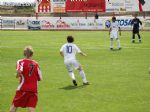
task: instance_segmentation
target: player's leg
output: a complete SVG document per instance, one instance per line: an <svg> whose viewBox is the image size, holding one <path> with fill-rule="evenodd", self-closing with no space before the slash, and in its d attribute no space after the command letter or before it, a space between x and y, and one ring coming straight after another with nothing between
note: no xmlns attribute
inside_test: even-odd
<svg viewBox="0 0 150 112"><path fill-rule="evenodd" d="M110 37L110 50L113 50L113 42L114 34L115 33L111 32Z"/></svg>
<svg viewBox="0 0 150 112"><path fill-rule="evenodd" d="M74 60L73 63L72 63L75 68L75 69L79 70L79 73L83 81L83 84L89 84L89 82L87 81L85 73L80 63L76 60Z"/></svg>
<svg viewBox="0 0 150 112"><path fill-rule="evenodd" d="M135 30L133 30L132 35L132 43L135 43Z"/></svg>
<svg viewBox="0 0 150 112"><path fill-rule="evenodd" d="M16 112L17 111L17 107L13 106L15 105L13 103L10 108L10 111L8 112Z"/></svg>
<svg viewBox="0 0 150 112"><path fill-rule="evenodd" d="M73 70L72 71L68 71L69 73L70 78L71 78L74 85L75 86L77 86L77 84Z"/></svg>
<svg viewBox="0 0 150 112"><path fill-rule="evenodd" d="M73 70L72 64L68 62L65 62L66 67L68 71L70 78L71 78L74 85L77 86L77 84L75 76Z"/></svg>
<svg viewBox="0 0 150 112"><path fill-rule="evenodd" d="M78 69L79 71L79 73L83 81L84 86L85 85L89 85L89 82L87 81L85 73L81 66L81 64Z"/></svg>
<svg viewBox="0 0 150 112"><path fill-rule="evenodd" d="M116 40L118 44L118 49L120 50L121 49L120 42L119 38L116 38Z"/></svg>
<svg viewBox="0 0 150 112"><path fill-rule="evenodd" d="M70 78L73 80L75 80L75 76L73 72L74 71L68 71L69 73Z"/></svg>
<svg viewBox="0 0 150 112"><path fill-rule="evenodd" d="M139 29L137 32L137 33L139 41L140 44L141 42L141 37L139 33Z"/></svg>
<svg viewBox="0 0 150 112"><path fill-rule="evenodd" d="M16 94L13 100L12 104L10 108L10 112L16 112L18 107L20 107L24 106L25 103L24 98L25 95L24 92L20 91L16 91Z"/></svg>
<svg viewBox="0 0 150 112"><path fill-rule="evenodd" d="M120 50L121 49L119 37L118 39L118 32L115 32L114 34L114 38L115 38L118 44L118 49Z"/></svg>
<svg viewBox="0 0 150 112"><path fill-rule="evenodd" d="M27 93L26 97L27 96L26 98L28 99L26 103L26 107L27 107L29 112L35 112L35 109L38 101L38 97L37 93L31 92L27 92L26 95Z"/></svg>
<svg viewBox="0 0 150 112"><path fill-rule="evenodd" d="M35 112L35 108L31 107L28 107L28 111L31 112Z"/></svg>
<svg viewBox="0 0 150 112"><path fill-rule="evenodd" d="M110 50L114 49L113 48L113 38L110 38Z"/></svg>
<svg viewBox="0 0 150 112"><path fill-rule="evenodd" d="M68 71L69 73L70 78L71 78L74 85L75 86L77 86L77 84L75 76L73 70L72 71Z"/></svg>

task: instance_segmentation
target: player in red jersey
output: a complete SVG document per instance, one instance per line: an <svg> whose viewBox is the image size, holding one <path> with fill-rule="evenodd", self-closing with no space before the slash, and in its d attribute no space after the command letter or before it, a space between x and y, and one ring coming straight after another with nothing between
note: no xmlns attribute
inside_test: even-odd
<svg viewBox="0 0 150 112"><path fill-rule="evenodd" d="M29 112L35 112L35 108L38 100L37 93L38 80L39 82L42 78L42 76L38 63L36 61L32 60L33 52L33 50L31 46L27 46L29 47L25 47L24 52L25 59L18 60L16 68L17 72L16 78L20 78L20 83L17 89L16 94L13 100L12 104L10 108L10 112L16 112L18 107L26 108L26 106L29 110Z"/></svg>

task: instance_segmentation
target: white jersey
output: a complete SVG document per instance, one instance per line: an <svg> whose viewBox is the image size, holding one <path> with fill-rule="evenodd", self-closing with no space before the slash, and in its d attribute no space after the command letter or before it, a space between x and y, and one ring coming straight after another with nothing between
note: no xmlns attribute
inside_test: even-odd
<svg viewBox="0 0 150 112"><path fill-rule="evenodd" d="M113 22L111 23L111 27L110 27L112 30L112 32L118 32L119 28L119 24L118 21Z"/></svg>
<svg viewBox="0 0 150 112"><path fill-rule="evenodd" d="M76 44L71 43L67 43L65 44L61 47L60 52L63 52L64 56L64 60L66 61L67 60L75 60L76 58L76 53L81 53L81 51L77 46Z"/></svg>

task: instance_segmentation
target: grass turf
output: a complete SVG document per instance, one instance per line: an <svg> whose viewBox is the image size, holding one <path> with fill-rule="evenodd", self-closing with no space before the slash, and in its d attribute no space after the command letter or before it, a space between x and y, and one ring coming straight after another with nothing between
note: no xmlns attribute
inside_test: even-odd
<svg viewBox="0 0 150 112"><path fill-rule="evenodd" d="M148 69L150 66L150 37L149 39L150 32L141 32L142 40L141 44L136 43L134 44L131 43L131 32L123 32L121 38L120 37L121 42L122 50L118 51L119 50L109 51L109 37L108 32L96 31L28 31L0 31L0 102L0 112L8 112L12 100L15 94L15 91L18 85L18 81L15 77L15 64L18 59L23 58L22 54L23 48L27 45L32 45L35 52L34 59L38 61L41 67L43 74L43 81L39 85L39 101L37 107L36 112L149 112L150 98L150 74L148 74ZM88 79L92 84L88 86L82 86L82 82L80 77L77 71L75 72L77 80L79 87L76 88L72 86L72 83L64 66L62 57L60 57L59 52L61 45L65 43L67 35L73 35L75 38L75 43L89 56L85 57L77 56L77 57L83 66ZM26 112L26 109L19 109L18 112ZM114 44L115 48L116 48L117 44Z"/></svg>

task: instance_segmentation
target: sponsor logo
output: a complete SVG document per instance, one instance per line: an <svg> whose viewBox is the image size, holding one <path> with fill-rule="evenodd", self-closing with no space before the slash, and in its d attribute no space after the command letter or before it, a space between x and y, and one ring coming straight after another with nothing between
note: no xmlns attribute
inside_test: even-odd
<svg viewBox="0 0 150 112"><path fill-rule="evenodd" d="M110 28L111 25L111 21L110 20L106 20L105 24L106 28Z"/></svg>
<svg viewBox="0 0 150 112"><path fill-rule="evenodd" d="M40 21L28 21L28 29L33 29L34 30L41 29Z"/></svg>
<svg viewBox="0 0 150 112"><path fill-rule="evenodd" d="M15 20L2 20L3 27L4 26L10 27L14 26L15 22Z"/></svg>
<svg viewBox="0 0 150 112"><path fill-rule="evenodd" d="M57 28L70 28L70 25L68 24L64 21L62 21L61 19L57 21L56 24Z"/></svg>
<svg viewBox="0 0 150 112"><path fill-rule="evenodd" d="M117 5L117 7L120 6L124 6L124 3L119 3L115 2L117 3L112 3L112 6L116 7Z"/></svg>
<svg viewBox="0 0 150 112"><path fill-rule="evenodd" d="M131 26L131 21L133 20L129 19L119 19L117 20L120 26Z"/></svg>
<svg viewBox="0 0 150 112"><path fill-rule="evenodd" d="M55 26L51 23L49 21L43 20L42 23L42 28L54 28Z"/></svg>
<svg viewBox="0 0 150 112"><path fill-rule="evenodd" d="M25 22L22 20L17 20L16 23L16 25L25 25Z"/></svg>

